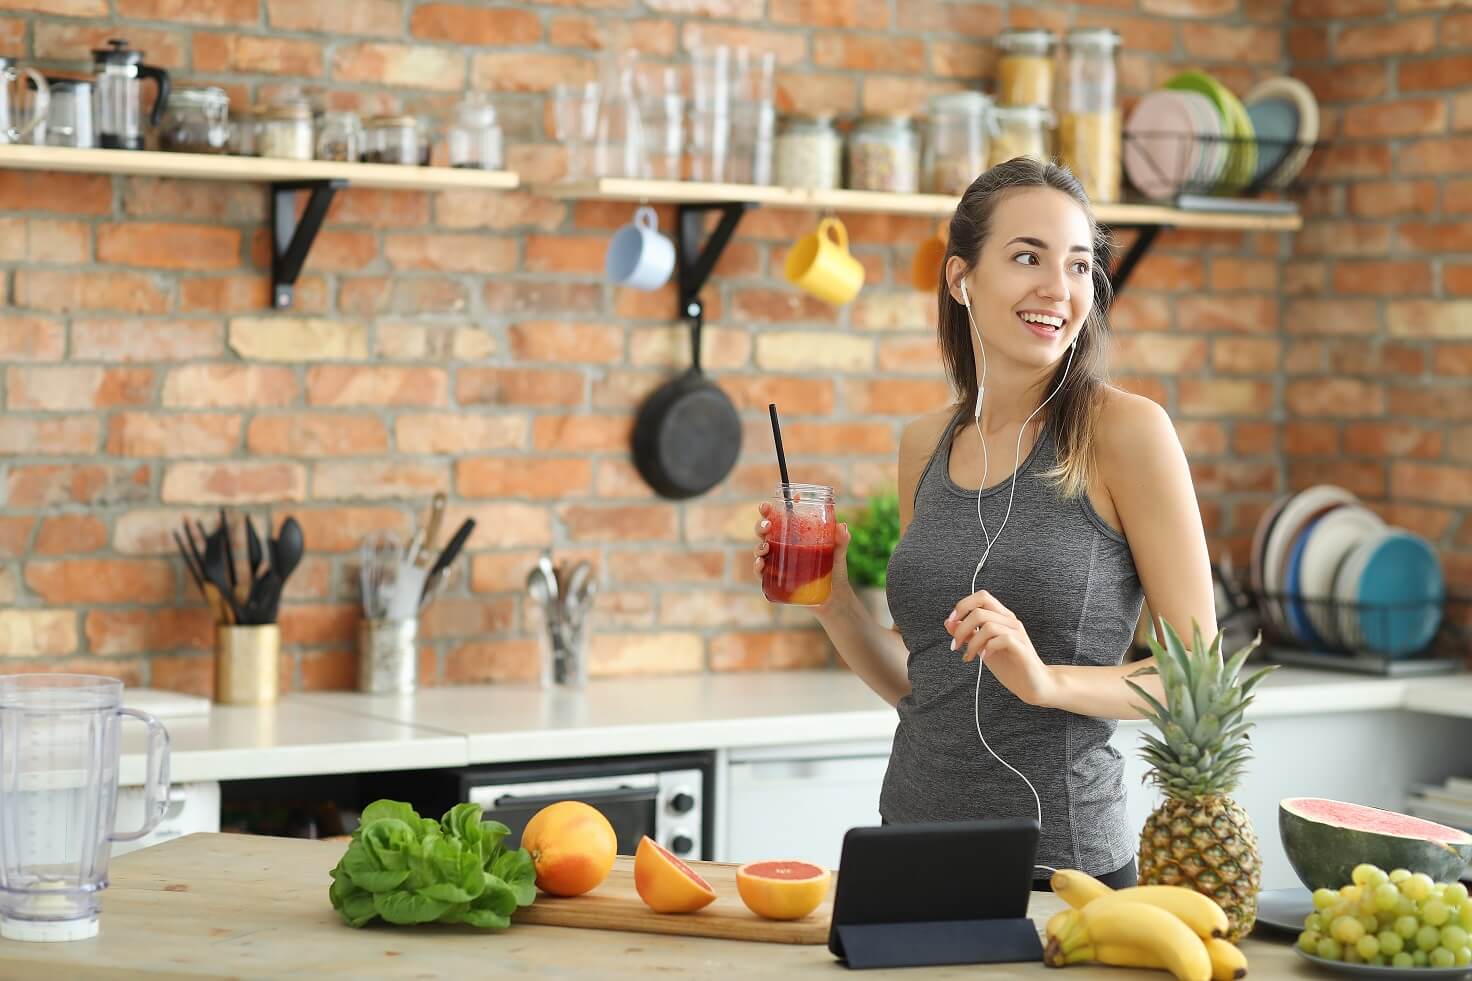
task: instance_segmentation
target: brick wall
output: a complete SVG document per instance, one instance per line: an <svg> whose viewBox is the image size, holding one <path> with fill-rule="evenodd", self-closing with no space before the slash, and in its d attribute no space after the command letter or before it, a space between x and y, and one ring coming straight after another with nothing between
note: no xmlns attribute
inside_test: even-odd
<svg viewBox="0 0 1472 981"><path fill-rule="evenodd" d="M289 512L304 523L309 549L281 614L293 689L352 685L356 539L372 529L406 530L435 488L451 493L450 519L479 518L466 572L425 624L424 678L443 683L522 677L532 672L537 642L519 587L539 548L593 559L604 582L592 659L595 674L813 666L832 655L803 612L769 608L748 579L751 508L775 480L764 405L779 402L795 474L841 487L846 504L891 483L902 422L944 398L932 335L932 301L906 287L909 256L931 223L889 216L845 216L870 281L859 301L837 315L779 281L785 250L815 216L768 210L750 212L709 287L707 363L747 418L745 450L735 475L712 495L678 506L652 498L627 461L631 413L645 394L687 362L686 333L671 320L674 296L611 290L600 279L604 243L630 207L555 202L526 194L343 192L318 240L288 315L267 310L266 192L260 186L0 172L0 356L3 372L0 650L10 667L97 670L166 688L209 690L211 626L167 535L181 517L228 505L277 524ZM910 0L609 0L499 6L378 0L0 0L0 49L56 69L85 67L89 46L123 35L184 82L213 81L242 101L299 81L323 86L332 104L372 111L444 107L468 87L497 92L513 145L509 163L533 180L557 175L564 161L546 134L546 87L592 73L597 47L625 35L653 60L678 61L692 33L776 49L783 108L911 109L933 92L991 78L991 38L1003 25L1114 26L1124 35L1123 90L1136 97L1182 66L1205 65L1238 90L1301 59L1314 85L1335 88L1331 125L1371 136L1322 153L1310 199L1317 216L1304 235L1165 234L1116 308L1120 381L1170 407L1191 455L1214 549L1242 552L1258 513L1287 482L1365 475L1371 492L1408 491L1404 513L1451 537L1468 445L1446 418L1461 402L1428 390L1472 363L1465 349L1424 339L1468 313L1436 297L1472 291L1472 267L1429 254L1436 248L1472 249L1453 215L1472 206L1472 187L1449 176L1472 106L1446 92L1466 63L1430 55L1430 44L1467 44L1466 15L1418 13L1408 27L1311 19L1338 0L1298 0L1291 16L1277 0L1104 0L1039 6ZM1319 417L1370 402L1381 426ZM1342 74L1324 64L1336 45L1365 60ZM1382 279L1406 294L1390 299L1352 292ZM1411 146L1398 133L1412 118L1431 135ZM1429 460L1391 466L1404 446ZM1392 161L1416 180L1390 184Z"/></svg>

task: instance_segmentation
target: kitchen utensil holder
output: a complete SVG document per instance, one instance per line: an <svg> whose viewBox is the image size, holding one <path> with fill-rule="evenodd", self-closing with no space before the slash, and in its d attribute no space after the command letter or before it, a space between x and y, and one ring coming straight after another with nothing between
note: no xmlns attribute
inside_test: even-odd
<svg viewBox="0 0 1472 981"><path fill-rule="evenodd" d="M357 690L361 692L376 694L392 693L399 694L416 691L418 660L417 638L418 618L402 619L364 619L359 622Z"/></svg>
<svg viewBox="0 0 1472 981"><path fill-rule="evenodd" d="M543 689L559 688L584 689L588 681L587 624L585 620L576 627L549 624L541 633L540 681Z"/></svg>
<svg viewBox="0 0 1472 981"><path fill-rule="evenodd" d="M280 630L277 623L257 625L218 625L216 636L215 689L214 700L221 704L270 704L276 701L279 689Z"/></svg>

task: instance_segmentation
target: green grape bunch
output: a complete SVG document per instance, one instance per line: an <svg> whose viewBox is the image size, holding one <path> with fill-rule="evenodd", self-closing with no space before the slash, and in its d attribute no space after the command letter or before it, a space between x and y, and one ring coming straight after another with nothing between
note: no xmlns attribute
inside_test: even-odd
<svg viewBox="0 0 1472 981"><path fill-rule="evenodd" d="M1314 912L1307 916L1296 945L1307 954L1344 963L1404 968L1427 967L1472 967L1472 906L1466 886L1460 882L1436 883L1427 875L1399 868L1388 872L1368 863L1354 867L1351 883L1336 890L1321 887L1313 893Z"/></svg>

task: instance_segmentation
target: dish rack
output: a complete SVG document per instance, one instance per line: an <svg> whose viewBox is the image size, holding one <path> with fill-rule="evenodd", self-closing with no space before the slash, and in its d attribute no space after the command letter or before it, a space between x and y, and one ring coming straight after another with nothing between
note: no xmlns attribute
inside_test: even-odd
<svg viewBox="0 0 1472 981"><path fill-rule="evenodd" d="M1302 186L1302 166L1289 182L1280 179L1291 163L1304 161L1318 143L1295 140L1217 135L1213 136L1175 131L1127 131L1122 134L1124 148L1138 155L1157 180L1180 186L1175 202L1178 207L1214 208L1237 208L1256 211L1297 211L1296 202L1254 199L1267 190L1294 191ZM1254 147L1257 160L1265 154L1280 157L1274 165L1242 186L1223 189L1224 173L1211 182L1170 172L1151 145L1171 141L1225 147L1226 160L1236 156L1237 148L1247 145Z"/></svg>
<svg viewBox="0 0 1472 981"><path fill-rule="evenodd" d="M1262 631L1264 657L1276 662L1298 666L1390 676L1449 674L1463 670L1472 651L1472 597L1449 597L1440 602L1354 603L1290 593L1262 591L1240 586L1233 590L1232 607L1221 619L1221 628L1249 634ZM1428 642L1413 649L1386 651L1385 638L1405 636L1419 625L1437 624ZM1320 624L1334 625L1330 631L1318 630ZM1315 637L1318 642L1308 643L1304 637Z"/></svg>

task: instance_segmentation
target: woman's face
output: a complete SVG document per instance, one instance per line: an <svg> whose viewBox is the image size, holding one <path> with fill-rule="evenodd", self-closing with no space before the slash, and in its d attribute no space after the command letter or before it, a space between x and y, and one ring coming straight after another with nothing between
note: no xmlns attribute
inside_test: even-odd
<svg viewBox="0 0 1472 981"><path fill-rule="evenodd" d="M1085 212L1065 193L1049 188L1029 188L1008 192L994 209L990 232L974 268L964 276L973 318L991 359L1000 355L1012 362L1041 369L1055 363L1067 353L1067 345L1078 335L1093 305L1091 230ZM958 256L950 258L947 272L953 298L962 303L960 288L965 264Z"/></svg>

